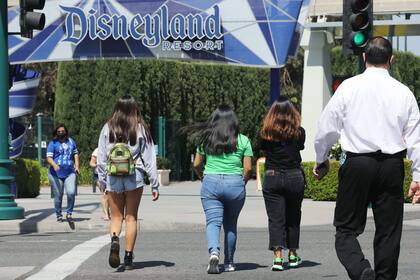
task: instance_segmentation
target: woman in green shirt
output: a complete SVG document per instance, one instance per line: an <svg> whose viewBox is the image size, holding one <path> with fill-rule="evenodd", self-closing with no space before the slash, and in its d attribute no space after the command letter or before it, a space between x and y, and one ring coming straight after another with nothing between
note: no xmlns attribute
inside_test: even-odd
<svg viewBox="0 0 420 280"><path fill-rule="evenodd" d="M239 123L235 114L228 106L221 106L214 111L206 122L197 124L190 128L199 139L199 145L194 163L195 172L202 182L201 197L202 204L206 217L206 235L208 243L209 258L208 273L213 274L219 273L220 234L222 224L225 233L224 264L224 271L235 271L233 259L236 247L237 231L237 221L245 200L245 186L249 178L251 170L251 158L253 154L250 142L246 136L239 133ZM200 168L205 161L204 178L201 174Z"/></svg>

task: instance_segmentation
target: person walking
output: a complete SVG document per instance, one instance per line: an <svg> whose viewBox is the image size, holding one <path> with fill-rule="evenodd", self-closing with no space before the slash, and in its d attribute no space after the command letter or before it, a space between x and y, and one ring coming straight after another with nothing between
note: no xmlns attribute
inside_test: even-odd
<svg viewBox="0 0 420 280"><path fill-rule="evenodd" d="M66 219L69 223L73 223L72 215L75 202L76 186L76 175L80 175L79 166L79 156L76 142L71 138L69 136L68 130L64 124L58 124L53 133L53 140L48 143L47 150L47 161L51 167L48 170L48 177L50 185L51 185L54 198L54 204L57 222L63 222L62 209L62 202L64 190L65 190L67 198L67 206Z"/></svg>
<svg viewBox="0 0 420 280"><path fill-rule="evenodd" d="M288 262L289 267L298 267L302 262L296 251L299 247L300 228L301 216L301 206L304 195L305 179L303 171L301 167L301 160L300 150L304 150L305 134L305 130L300 126L301 122L301 118L299 113L287 97L281 96L272 105L264 119L263 126L260 133L261 141L261 148L265 154L265 173L263 185L263 195L268 216L269 238L269 250L274 251L274 256L272 268L273 271L280 271L284 270L284 259L282 253L282 249L289 249Z"/></svg>
<svg viewBox="0 0 420 280"><path fill-rule="evenodd" d="M108 200L108 195L106 191L106 185L99 183L98 177L97 164L98 148L94 148L96 149L92 152L90 163L89 161L90 166L93 170L93 175L92 177L95 188L98 187L101 193L101 198L100 198L102 210L103 212L103 220L108 221L110 218L109 204Z"/></svg>
<svg viewBox="0 0 420 280"><path fill-rule="evenodd" d="M417 102L411 90L390 76L389 71L393 62L392 45L388 40L382 37L374 37L368 41L363 56L367 69L361 74L346 80L339 87L323 111L319 121L318 131L315 138L316 164L313 170L314 176L320 179L328 173L329 168L328 153L331 147L340 138L342 148L346 153L346 159L339 171L339 184L334 219L336 229L335 246L338 257L351 279L364 279L388 280L397 278L403 215L403 202L404 158L408 153L408 158L412 161L413 181L410 187L410 195L416 194L415 201L420 193L419 183L420 179L420 116ZM375 223L374 252L374 270L363 254L357 238L365 230L367 207L371 201Z"/></svg>
<svg viewBox="0 0 420 280"><path fill-rule="evenodd" d="M239 131L239 122L234 112L228 107L223 105L217 108L205 122L197 124L183 130L192 132L200 140L194 163L194 169L197 176L202 180L201 199L206 218L206 234L208 245L208 251L210 255L207 270L209 274L219 274L220 236L221 227L223 224L224 232L224 271L229 272L235 271L234 258L237 236L237 221L245 201L245 186L250 177L251 167L252 147L249 139ZM205 161L204 177L201 172L201 166Z"/></svg>
<svg viewBox="0 0 420 280"><path fill-rule="evenodd" d="M111 267L116 268L120 265L120 258L119 253L120 249L119 238L121 233L123 220L126 226L125 230L126 234L124 266L127 270L133 269L133 251L137 235L137 218L139 205L143 192L144 183L143 172L147 173L151 184L152 194L152 200L156 201L159 197L159 185L158 181L155 150L151 134L141 114L137 104L132 96L127 95L118 99L113 113L101 131L98 146L98 161L97 165L99 182L107 188L111 213L111 219L109 229L111 240L109 263Z"/></svg>

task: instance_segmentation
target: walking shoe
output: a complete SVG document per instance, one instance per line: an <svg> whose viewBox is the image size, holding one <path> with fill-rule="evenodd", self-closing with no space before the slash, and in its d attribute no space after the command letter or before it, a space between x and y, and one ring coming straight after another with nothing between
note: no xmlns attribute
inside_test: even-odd
<svg viewBox="0 0 420 280"><path fill-rule="evenodd" d="M73 222L72 214L66 214L66 218L67 222L71 223L72 222Z"/></svg>
<svg viewBox="0 0 420 280"><path fill-rule="evenodd" d="M134 256L132 250L131 252L127 251L125 251L124 262L125 271L126 270L132 270L134 268L133 263Z"/></svg>
<svg viewBox="0 0 420 280"><path fill-rule="evenodd" d="M112 268L117 268L120 264L120 259L119 252L120 248L119 241L119 237L114 233L111 239L111 243L109 259L109 263Z"/></svg>
<svg viewBox="0 0 420 280"><path fill-rule="evenodd" d="M235 265L232 263L228 264L225 264L224 267L224 272L234 272L235 270Z"/></svg>
<svg viewBox="0 0 420 280"><path fill-rule="evenodd" d="M298 267L302 262L301 258L299 256L295 255L290 255L288 259L289 259L289 267Z"/></svg>
<svg viewBox="0 0 420 280"><path fill-rule="evenodd" d="M220 273L218 263L219 265L219 254L216 252L212 252L209 259L209 264L207 268L207 273L210 274L218 274Z"/></svg>
<svg viewBox="0 0 420 280"><path fill-rule="evenodd" d="M277 258L277 257L273 259L273 264L271 270L274 271L283 271L284 269L283 264L283 260L284 262L283 258Z"/></svg>
<svg viewBox="0 0 420 280"><path fill-rule="evenodd" d="M369 267L364 269L361 275L360 280L375 280L375 276L376 278L375 271L371 268Z"/></svg>
<svg viewBox="0 0 420 280"><path fill-rule="evenodd" d="M63 222L63 220L62 216L58 216L57 218L57 222L61 222L59 223Z"/></svg>

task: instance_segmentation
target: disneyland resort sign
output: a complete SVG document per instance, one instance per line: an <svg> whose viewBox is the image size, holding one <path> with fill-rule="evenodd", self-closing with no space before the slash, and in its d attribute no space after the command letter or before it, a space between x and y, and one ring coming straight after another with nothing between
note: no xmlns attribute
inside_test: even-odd
<svg viewBox="0 0 420 280"><path fill-rule="evenodd" d="M98 16L96 9L91 9L86 13L82 8L60 6L66 15L65 25L66 29L66 36L63 41L77 45L88 36L92 40L96 39L105 40L112 37L114 40L131 38L149 48L155 48L161 46L162 50L167 51L173 50L177 51L202 50L222 50L223 46L221 23L220 13L218 5L213 7L214 12L212 15L192 14L184 15L177 13L169 19L169 11L167 6L163 5L155 14L136 14L131 17L115 14L111 15L107 14L102 14Z"/></svg>

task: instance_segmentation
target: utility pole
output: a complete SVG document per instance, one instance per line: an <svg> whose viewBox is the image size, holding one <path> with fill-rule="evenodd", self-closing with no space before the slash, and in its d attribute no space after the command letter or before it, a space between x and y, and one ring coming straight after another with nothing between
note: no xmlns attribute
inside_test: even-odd
<svg viewBox="0 0 420 280"><path fill-rule="evenodd" d="M0 1L0 220L20 219L24 218L24 210L22 207L18 207L14 201L14 197L10 190L10 183L14 178L10 171L10 165L14 162L9 159L9 125L8 121L9 117L9 75L8 52L8 18L7 1Z"/></svg>

